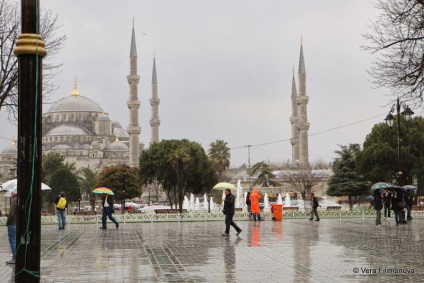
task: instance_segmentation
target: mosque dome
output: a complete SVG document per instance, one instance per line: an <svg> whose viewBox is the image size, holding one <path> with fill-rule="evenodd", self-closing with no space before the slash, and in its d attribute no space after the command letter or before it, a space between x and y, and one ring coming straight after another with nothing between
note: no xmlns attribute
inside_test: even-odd
<svg viewBox="0 0 424 283"><path fill-rule="evenodd" d="M4 148L1 153L3 155L16 155L17 153L17 147L15 141L13 141L12 144Z"/></svg>
<svg viewBox="0 0 424 283"><path fill-rule="evenodd" d="M97 103L90 99L83 96L68 96L53 104L50 108L47 113L64 112L103 112L103 110Z"/></svg>
<svg viewBox="0 0 424 283"><path fill-rule="evenodd" d="M118 137L121 138L128 138L129 136L128 132L125 130L121 128L114 128L113 131L118 134Z"/></svg>
<svg viewBox="0 0 424 283"><path fill-rule="evenodd" d="M128 146L124 143L120 141L116 141L108 145L105 149L107 151L129 151L129 150Z"/></svg>
<svg viewBox="0 0 424 283"><path fill-rule="evenodd" d="M53 136L80 135L88 135L84 130L78 127L70 125L61 125L50 130L46 135L47 136Z"/></svg>
<svg viewBox="0 0 424 283"><path fill-rule="evenodd" d="M102 113L98 115L96 119L96 121L109 121L111 120L108 114L106 113Z"/></svg>
<svg viewBox="0 0 424 283"><path fill-rule="evenodd" d="M101 107L97 103L90 99L86 97L80 95L77 89L77 84L75 80L74 89L71 96L66 97L55 103L51 106L47 113L63 112L98 112L102 113L103 111Z"/></svg>
<svg viewBox="0 0 424 283"><path fill-rule="evenodd" d="M121 124L116 120L112 120L112 126L115 128L123 128Z"/></svg>

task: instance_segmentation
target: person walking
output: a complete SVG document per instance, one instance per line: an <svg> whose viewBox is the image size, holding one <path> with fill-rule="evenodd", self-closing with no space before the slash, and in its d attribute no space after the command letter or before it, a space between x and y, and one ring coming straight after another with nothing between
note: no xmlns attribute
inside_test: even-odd
<svg viewBox="0 0 424 283"><path fill-rule="evenodd" d="M226 196L224 201L223 214L225 214L225 226L226 224L225 232L221 235L225 236L229 236L230 228L232 225L237 232L236 235L238 235L243 231L234 223L233 218L235 211L235 199L234 195L231 194L231 190L229 189L225 189L225 194Z"/></svg>
<svg viewBox="0 0 424 283"><path fill-rule="evenodd" d="M389 219L391 216L391 211L390 204L391 206L392 193L390 191L386 191L388 192L385 192L383 202L384 200L384 218L388 217Z"/></svg>
<svg viewBox="0 0 424 283"><path fill-rule="evenodd" d="M251 215L251 206L250 195L251 195L250 191L249 191L246 196L246 200L247 210L249 214L250 217Z"/></svg>
<svg viewBox="0 0 424 283"><path fill-rule="evenodd" d="M411 190L408 190L405 195L405 201L407 212L407 220L412 220L411 212L413 204L413 194Z"/></svg>
<svg viewBox="0 0 424 283"><path fill-rule="evenodd" d="M117 230L119 227L119 222L117 222L115 218L112 215L113 211L114 213L114 207L113 209L114 202L112 196L109 195L104 193L103 195L102 193L102 204L103 208L102 217L102 227L101 225L100 229L107 229L107 226L106 223L108 217L115 225Z"/></svg>
<svg viewBox="0 0 424 283"><path fill-rule="evenodd" d="M262 220L260 218L260 210L259 201L261 198L261 197L257 189L253 189L253 190L249 198L251 203L251 212L253 215L253 217L254 221L258 220L258 221Z"/></svg>
<svg viewBox="0 0 424 283"><path fill-rule="evenodd" d="M381 211L383 207L383 200L381 196L380 190L375 190L373 194L374 199L373 200L374 208L376 211L376 226L381 226Z"/></svg>
<svg viewBox="0 0 424 283"><path fill-rule="evenodd" d="M6 225L8 228L8 238L12 253L12 259L6 262L8 264L15 264L16 262L16 231L17 209L17 196L16 189L13 189L11 193L11 203L9 213L7 216L7 221Z"/></svg>
<svg viewBox="0 0 424 283"><path fill-rule="evenodd" d="M311 212L311 216L309 220L313 220L314 213L316 217L316 219L315 221L320 221L319 215L318 214L317 209L319 205L317 198L314 195L314 193L311 193L311 203L312 207Z"/></svg>
<svg viewBox="0 0 424 283"><path fill-rule="evenodd" d="M63 192L61 192L58 197L57 196L55 200L56 208L56 214L58 219L58 223L59 229L64 229L66 224L66 209L68 205L67 201L65 197L65 193Z"/></svg>
<svg viewBox="0 0 424 283"><path fill-rule="evenodd" d="M394 212L396 224L396 227L400 227L398 226L402 224L402 212L404 205L403 197L402 193L398 192L395 191L391 200L392 200L392 209Z"/></svg>

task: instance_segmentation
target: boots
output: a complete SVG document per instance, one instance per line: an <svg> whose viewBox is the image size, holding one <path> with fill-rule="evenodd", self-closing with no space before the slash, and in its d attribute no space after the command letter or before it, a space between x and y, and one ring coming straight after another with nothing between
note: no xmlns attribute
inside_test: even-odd
<svg viewBox="0 0 424 283"><path fill-rule="evenodd" d="M261 215L259 213L257 216L258 221L261 221Z"/></svg>
<svg viewBox="0 0 424 283"><path fill-rule="evenodd" d="M253 214L253 220L256 221L257 221L257 217L256 219L257 215L255 214Z"/></svg>

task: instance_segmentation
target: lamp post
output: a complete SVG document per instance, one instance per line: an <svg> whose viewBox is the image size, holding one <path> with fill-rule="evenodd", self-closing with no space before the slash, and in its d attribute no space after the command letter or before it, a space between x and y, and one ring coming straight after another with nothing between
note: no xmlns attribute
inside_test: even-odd
<svg viewBox="0 0 424 283"><path fill-rule="evenodd" d="M385 120L388 126L391 127L394 125L394 117L392 114L396 109L397 129L397 170L396 177L397 185L405 185L402 183L402 179L403 171L402 173L401 154L401 135L400 120L401 114L405 119L407 123L411 120L414 113L406 104L404 101L400 101L398 97L396 104L393 104L389 113L384 120ZM404 111L400 113L401 105L404 109Z"/></svg>
<svg viewBox="0 0 424 283"><path fill-rule="evenodd" d="M123 179L123 184L122 197L122 201L121 206L122 214L124 214L125 210L125 197L126 181L126 165L124 164L121 166L123 167L123 171L122 175Z"/></svg>
<svg viewBox="0 0 424 283"><path fill-rule="evenodd" d="M80 210L80 206L81 196L80 187L78 187L78 193L79 191L78 198L78 211L82 211Z"/></svg>

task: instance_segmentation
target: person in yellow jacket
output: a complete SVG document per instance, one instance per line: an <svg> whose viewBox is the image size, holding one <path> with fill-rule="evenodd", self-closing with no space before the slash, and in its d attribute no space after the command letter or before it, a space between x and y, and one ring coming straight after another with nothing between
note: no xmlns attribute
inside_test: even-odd
<svg viewBox="0 0 424 283"><path fill-rule="evenodd" d="M261 198L261 197L257 189L253 189L252 193L250 195L251 209L251 213L253 214L253 218L255 222L257 220L260 221L260 210L259 201Z"/></svg>

